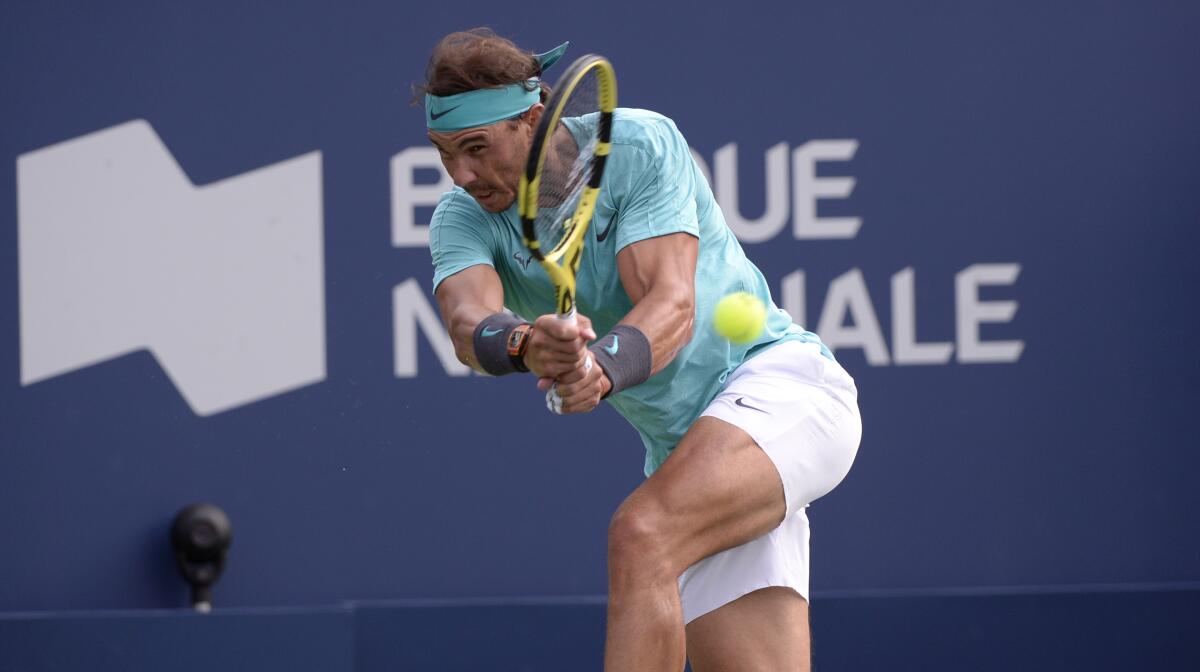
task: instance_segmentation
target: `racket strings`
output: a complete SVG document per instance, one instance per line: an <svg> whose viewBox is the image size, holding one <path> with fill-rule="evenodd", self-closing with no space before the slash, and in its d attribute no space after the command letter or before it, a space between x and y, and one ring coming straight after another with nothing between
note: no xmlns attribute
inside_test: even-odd
<svg viewBox="0 0 1200 672"><path fill-rule="evenodd" d="M596 145L599 103L598 77L593 73L588 73L574 88L562 107L560 122L555 129L545 156L538 193L538 209L533 228L545 251L551 250L569 233L574 224L572 217L589 180Z"/></svg>

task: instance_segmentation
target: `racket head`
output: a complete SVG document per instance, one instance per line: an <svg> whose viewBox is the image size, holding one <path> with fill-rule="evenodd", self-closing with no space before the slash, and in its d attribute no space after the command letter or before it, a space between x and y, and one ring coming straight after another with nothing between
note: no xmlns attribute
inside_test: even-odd
<svg viewBox="0 0 1200 672"><path fill-rule="evenodd" d="M556 288L556 311L560 316L573 315L575 308L575 277L582 255L583 243L599 194L606 158L610 150L613 112L616 106L616 80L612 65L602 56L591 54L578 58L556 83L533 136L530 152L518 192L518 205L525 245L546 270Z"/></svg>

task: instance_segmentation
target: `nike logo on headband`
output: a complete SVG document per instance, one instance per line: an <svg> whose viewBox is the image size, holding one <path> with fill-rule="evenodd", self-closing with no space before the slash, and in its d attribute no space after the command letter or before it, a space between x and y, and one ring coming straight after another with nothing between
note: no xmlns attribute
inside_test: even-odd
<svg viewBox="0 0 1200 672"><path fill-rule="evenodd" d="M455 106L442 111L443 112L435 112L431 111L430 114L432 120L436 120L462 106L460 104L459 106Z"/></svg>

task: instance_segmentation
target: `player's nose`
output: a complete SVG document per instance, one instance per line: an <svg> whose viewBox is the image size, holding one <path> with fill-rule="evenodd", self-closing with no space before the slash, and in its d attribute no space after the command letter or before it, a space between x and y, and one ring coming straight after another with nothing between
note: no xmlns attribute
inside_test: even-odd
<svg viewBox="0 0 1200 672"><path fill-rule="evenodd" d="M477 179L478 175L468 167L460 163L461 164L455 166L451 173L452 179L455 185L461 188L465 188Z"/></svg>

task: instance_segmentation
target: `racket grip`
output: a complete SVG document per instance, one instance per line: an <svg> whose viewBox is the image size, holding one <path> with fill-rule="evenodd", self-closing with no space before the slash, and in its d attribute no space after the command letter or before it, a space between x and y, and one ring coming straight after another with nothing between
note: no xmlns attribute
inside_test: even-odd
<svg viewBox="0 0 1200 672"><path fill-rule="evenodd" d="M557 390L557 383L553 383L545 395L547 408L553 413L557 415L562 415L562 400ZM566 313L558 314L557 318L572 325L577 323L576 311L573 306L572 309ZM593 365L593 358L589 352L586 360L585 367L585 373L590 373Z"/></svg>
<svg viewBox="0 0 1200 672"><path fill-rule="evenodd" d="M566 313L557 315L558 319L562 320L570 324L577 324L576 310L573 306L572 309ZM585 372L590 372L593 364L592 357L589 353L586 361L585 368Z"/></svg>
<svg viewBox="0 0 1200 672"><path fill-rule="evenodd" d="M547 391L545 397L547 408L553 413L557 415L561 415L563 401L557 390L557 382L554 382ZM594 361L593 356L589 353L585 361L585 374L590 373L593 367Z"/></svg>
<svg viewBox="0 0 1200 672"><path fill-rule="evenodd" d="M566 313L557 315L558 319L562 320L570 324L577 324L576 310L573 306L570 311ZM585 365L585 373L590 372L593 364L593 358L589 353ZM553 387L550 391L554 392ZM555 394L557 396L556 391Z"/></svg>

